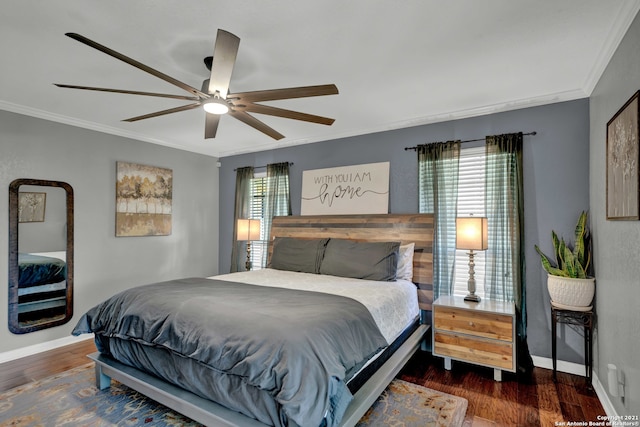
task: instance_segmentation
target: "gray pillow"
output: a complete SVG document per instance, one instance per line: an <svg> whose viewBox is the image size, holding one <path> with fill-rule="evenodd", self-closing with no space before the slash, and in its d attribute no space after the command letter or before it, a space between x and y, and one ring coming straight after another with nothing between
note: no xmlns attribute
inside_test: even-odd
<svg viewBox="0 0 640 427"><path fill-rule="evenodd" d="M380 281L392 281L396 279L396 273L400 242L361 242L339 239L329 239L320 268L320 274Z"/></svg>
<svg viewBox="0 0 640 427"><path fill-rule="evenodd" d="M274 269L318 274L328 238L318 239L301 239L285 237L276 237L273 243L273 247L271 259L269 267Z"/></svg>

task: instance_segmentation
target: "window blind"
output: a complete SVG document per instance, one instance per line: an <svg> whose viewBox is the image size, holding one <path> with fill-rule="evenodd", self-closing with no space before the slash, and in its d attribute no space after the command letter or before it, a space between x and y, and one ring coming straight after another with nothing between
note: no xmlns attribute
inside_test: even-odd
<svg viewBox="0 0 640 427"><path fill-rule="evenodd" d="M260 219L261 221L260 240L251 242L251 253L250 258L253 270L257 270L263 268L262 264L263 254L267 249L264 227L264 221L266 185L266 174L256 174L256 177L251 180L250 191L250 202L249 219Z"/></svg>
<svg viewBox="0 0 640 427"><path fill-rule="evenodd" d="M460 151L458 185L457 216L486 216L485 209L485 146L464 148ZM468 250L456 250L454 269L454 295L463 297L468 294L469 262ZM485 271L485 251L474 251L476 294L482 298L484 297Z"/></svg>

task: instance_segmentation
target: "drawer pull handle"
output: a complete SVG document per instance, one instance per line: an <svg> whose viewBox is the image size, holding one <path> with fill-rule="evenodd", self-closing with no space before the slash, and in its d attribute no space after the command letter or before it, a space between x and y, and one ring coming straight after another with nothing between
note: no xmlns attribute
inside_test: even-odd
<svg viewBox="0 0 640 427"><path fill-rule="evenodd" d="M469 323L469 326L473 327L474 325L474 324L471 320Z"/></svg>

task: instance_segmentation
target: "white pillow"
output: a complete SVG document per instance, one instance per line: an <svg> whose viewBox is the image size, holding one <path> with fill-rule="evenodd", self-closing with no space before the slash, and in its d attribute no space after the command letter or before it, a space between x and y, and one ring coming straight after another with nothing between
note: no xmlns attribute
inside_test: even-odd
<svg viewBox="0 0 640 427"><path fill-rule="evenodd" d="M401 279L405 280L412 281L413 275L413 257L414 253L415 243L408 244L399 246L399 252L397 268L396 273L396 279Z"/></svg>

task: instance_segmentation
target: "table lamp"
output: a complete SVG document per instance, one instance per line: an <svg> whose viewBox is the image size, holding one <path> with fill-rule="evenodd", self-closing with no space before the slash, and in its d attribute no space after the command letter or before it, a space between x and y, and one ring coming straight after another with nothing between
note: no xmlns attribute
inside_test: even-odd
<svg viewBox="0 0 640 427"><path fill-rule="evenodd" d="M456 219L456 249L468 250L469 264L468 295L463 298L466 301L480 302L480 297L475 294L476 286L474 266L474 251L485 250L488 248L488 223L486 217L477 217L472 216L468 217L460 217Z"/></svg>
<svg viewBox="0 0 640 427"><path fill-rule="evenodd" d="M237 219L237 241L247 241L247 253L245 266L247 271L251 270L252 265L251 264L250 256L251 248L251 241L260 240L260 233L261 223L260 219Z"/></svg>

